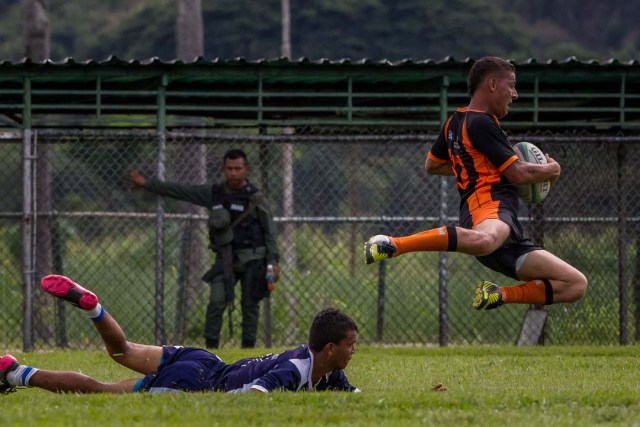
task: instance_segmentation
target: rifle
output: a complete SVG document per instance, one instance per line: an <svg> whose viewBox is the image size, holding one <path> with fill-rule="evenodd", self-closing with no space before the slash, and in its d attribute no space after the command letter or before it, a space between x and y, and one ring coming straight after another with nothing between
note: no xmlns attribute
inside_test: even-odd
<svg viewBox="0 0 640 427"><path fill-rule="evenodd" d="M233 336L232 312L234 309L234 302L235 296L234 289L236 280L234 270L233 249L230 243L219 248L218 255L221 256L223 271L223 283L224 283L226 299L228 307L228 316L229 332L230 336Z"/></svg>
<svg viewBox="0 0 640 427"><path fill-rule="evenodd" d="M223 280L228 309L228 319L229 335L233 337L233 331L232 312L235 308L234 302L235 298L235 291L234 291L236 279L234 271L234 259L232 243L229 243L218 248L218 254L222 257L223 275ZM255 207L254 203L250 202L246 210L237 218L230 225L231 230L248 216Z"/></svg>

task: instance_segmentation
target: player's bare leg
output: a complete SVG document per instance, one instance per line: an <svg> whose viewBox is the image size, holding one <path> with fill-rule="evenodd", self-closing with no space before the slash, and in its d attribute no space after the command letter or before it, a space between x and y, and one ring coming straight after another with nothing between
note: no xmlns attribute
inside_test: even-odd
<svg viewBox="0 0 640 427"><path fill-rule="evenodd" d="M508 225L504 222L498 219L487 219L474 226L471 230L459 227L456 228L458 242L456 251L466 254L476 256L482 256L490 254L502 246L509 237L511 231Z"/></svg>
<svg viewBox="0 0 640 427"><path fill-rule="evenodd" d="M111 358L118 363L141 374L145 374L157 370L163 353L162 347L132 343L127 340L123 330L111 315L102 308L93 292L85 289L65 276L50 275L43 278L41 282L42 289L48 293L69 302L79 308L85 311L92 320L98 332L104 341L106 349Z"/></svg>
<svg viewBox="0 0 640 427"><path fill-rule="evenodd" d="M163 353L163 348L159 346L139 344L127 341L126 337L121 327L109 313L105 312L104 317L99 321L94 323L105 344L106 349L111 358L118 363L126 367L142 374L146 374L157 370Z"/></svg>
<svg viewBox="0 0 640 427"><path fill-rule="evenodd" d="M115 383L103 383L78 372L66 371L56 371L38 370L31 378L28 386L41 388L49 391L56 392L91 393L132 393L135 385L138 379L130 379Z"/></svg>
<svg viewBox="0 0 640 427"><path fill-rule="evenodd" d="M581 299L586 293L588 281L584 274L563 260L551 253L545 250L538 250L529 253L517 273L520 280L525 281L540 279L547 279L551 284L553 291L553 303L572 303Z"/></svg>
<svg viewBox="0 0 640 427"><path fill-rule="evenodd" d="M491 282L481 282L476 288L473 303L473 307L479 310L490 310L499 307L504 304L525 304L544 305L562 303L572 303L577 301L585 295L588 283L587 279L580 271L546 250L539 249L525 254L521 265L517 272L518 279L525 282L509 286L499 286Z"/></svg>
<svg viewBox="0 0 640 427"><path fill-rule="evenodd" d="M54 371L40 370L31 366L20 364L17 359L8 353L0 358L0 393L4 394L16 391L17 387L36 387L55 392L96 393L131 393L139 379L131 379L115 383L103 383L78 372L64 371Z"/></svg>

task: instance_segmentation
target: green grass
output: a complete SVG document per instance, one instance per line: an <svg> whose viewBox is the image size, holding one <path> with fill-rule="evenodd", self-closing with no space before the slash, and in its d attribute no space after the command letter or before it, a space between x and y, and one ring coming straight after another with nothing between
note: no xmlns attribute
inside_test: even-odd
<svg viewBox="0 0 640 427"><path fill-rule="evenodd" d="M165 395L60 395L33 389L0 397L2 412L1 425L229 425L439 425L474 426L489 425L556 426L637 425L640 418L640 347L546 347L520 348L508 346L465 346L449 348L385 348L360 346L346 372L351 382L363 390L361 394L332 393L301 393L279 392L266 395L228 395L219 393ZM17 354L22 361L40 368L78 370L105 381L114 381L137 376L110 361L103 352L71 351L55 351L44 353ZM227 361L263 353L264 349L242 350L223 349L218 354ZM430 387L441 382L448 388L448 392L431 392Z"/></svg>

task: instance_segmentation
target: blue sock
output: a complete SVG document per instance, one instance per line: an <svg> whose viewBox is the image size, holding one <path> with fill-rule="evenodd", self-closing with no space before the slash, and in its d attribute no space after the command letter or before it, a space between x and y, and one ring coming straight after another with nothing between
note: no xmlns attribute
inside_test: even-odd
<svg viewBox="0 0 640 427"><path fill-rule="evenodd" d="M99 302L94 309L87 311L87 316L92 320L95 322L99 322L104 316L105 311L101 304Z"/></svg>
<svg viewBox="0 0 640 427"><path fill-rule="evenodd" d="M38 369L25 365L19 365L16 369L7 373L7 379L8 383L12 386L23 386L28 387L30 378L38 371Z"/></svg>

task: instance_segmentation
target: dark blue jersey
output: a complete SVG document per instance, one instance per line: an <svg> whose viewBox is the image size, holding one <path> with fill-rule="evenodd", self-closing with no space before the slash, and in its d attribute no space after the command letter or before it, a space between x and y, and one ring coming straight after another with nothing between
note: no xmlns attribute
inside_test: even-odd
<svg viewBox="0 0 640 427"><path fill-rule="evenodd" d="M225 364L218 356L201 349L186 347L164 347L163 358L158 371L145 376L139 388L154 393L173 391L218 391L234 393L242 393L253 389L265 392L277 390L305 391L319 391L330 390L360 392L350 384L342 370L335 370L324 376L314 385L311 380L311 372L313 364L313 355L305 344L278 354L271 354L255 358L242 359L231 364Z"/></svg>

